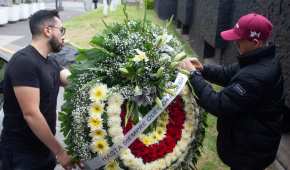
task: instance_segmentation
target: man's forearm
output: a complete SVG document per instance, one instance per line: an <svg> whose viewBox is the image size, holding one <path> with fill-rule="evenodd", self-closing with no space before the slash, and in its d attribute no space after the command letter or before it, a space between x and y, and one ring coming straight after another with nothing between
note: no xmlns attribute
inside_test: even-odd
<svg viewBox="0 0 290 170"><path fill-rule="evenodd" d="M26 114L24 117L30 128L33 132L49 149L56 155L63 151L63 147L61 145L56 139L52 133L45 119L42 115L42 113L38 112L40 113Z"/></svg>

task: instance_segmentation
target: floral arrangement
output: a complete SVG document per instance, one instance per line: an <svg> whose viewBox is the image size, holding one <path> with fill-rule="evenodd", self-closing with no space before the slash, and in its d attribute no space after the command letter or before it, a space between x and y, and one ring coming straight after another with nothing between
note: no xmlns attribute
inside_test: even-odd
<svg viewBox="0 0 290 170"><path fill-rule="evenodd" d="M179 61L186 57L181 44L176 38L168 33L166 28L159 27L147 21L139 21L129 20L127 16L123 24L106 25L105 31L101 34L94 37L91 42L93 49L81 49L75 64L71 66L72 75L70 79L71 83L65 93L65 103L59 116L62 131L64 135L67 148L76 160L89 160L107 153L112 146L121 142L127 132L143 118L154 105L162 107L161 98L168 93L173 93L174 86L173 82L178 72L176 68ZM112 160L101 168L105 169L181 169L193 169L199 155L199 150L204 134L204 116L195 102L189 87L185 86L182 92L144 132L127 148L122 149L117 159Z"/></svg>

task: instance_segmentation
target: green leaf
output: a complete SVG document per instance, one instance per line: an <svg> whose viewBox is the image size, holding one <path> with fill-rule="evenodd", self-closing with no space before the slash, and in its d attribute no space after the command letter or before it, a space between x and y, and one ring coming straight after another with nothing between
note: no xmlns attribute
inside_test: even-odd
<svg viewBox="0 0 290 170"><path fill-rule="evenodd" d="M103 36L101 35L97 35L94 37L93 38L90 42L92 44L96 46L104 47L104 43L105 41Z"/></svg>

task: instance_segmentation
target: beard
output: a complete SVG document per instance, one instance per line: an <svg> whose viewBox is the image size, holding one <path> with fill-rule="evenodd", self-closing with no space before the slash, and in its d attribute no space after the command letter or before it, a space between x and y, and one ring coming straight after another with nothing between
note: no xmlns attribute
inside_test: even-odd
<svg viewBox="0 0 290 170"><path fill-rule="evenodd" d="M63 46L63 43L59 42L57 38L53 37L51 38L50 38L48 42L50 46L52 51L50 52L56 53L60 52Z"/></svg>

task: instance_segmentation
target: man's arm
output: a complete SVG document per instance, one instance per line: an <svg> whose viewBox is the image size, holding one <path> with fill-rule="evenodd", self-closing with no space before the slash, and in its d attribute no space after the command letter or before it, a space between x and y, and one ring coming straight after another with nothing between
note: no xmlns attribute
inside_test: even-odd
<svg viewBox="0 0 290 170"><path fill-rule="evenodd" d="M259 104L263 90L263 88L260 83L254 78L250 75L245 75L237 80L232 84L225 87L221 92L216 92L209 83L205 81L203 77L197 72L193 72L190 78L190 82L193 88L198 99L198 103L207 111L211 113L216 116L223 116L235 114L244 113L250 108L254 108L259 105Z"/></svg>
<svg viewBox="0 0 290 170"><path fill-rule="evenodd" d="M71 74L71 72L67 69L65 68L60 71L60 76L61 86L67 86L69 83L68 78Z"/></svg>
<svg viewBox="0 0 290 170"><path fill-rule="evenodd" d="M14 86L14 91L19 104L23 113L24 118L28 124L28 125L35 135L53 152L56 156L61 165L67 169L70 169L70 158L65 151L61 145L56 139L52 133L48 125L39 108L40 100L40 93L39 88L24 86Z"/></svg>
<svg viewBox="0 0 290 170"><path fill-rule="evenodd" d="M239 65L238 64L234 64L224 67L225 66L215 65L202 65L200 61L196 58L186 58L188 59L184 59L180 64L180 67L187 70L187 71L191 71L194 70L193 67L197 70L201 72L204 78L208 81L222 86L226 86L234 75L236 74L239 69Z"/></svg>
<svg viewBox="0 0 290 170"><path fill-rule="evenodd" d="M239 65L237 64L233 64L228 66L212 65L204 65L203 70L201 70L203 77L210 82L221 86L226 86L234 75L236 74L239 69Z"/></svg>

